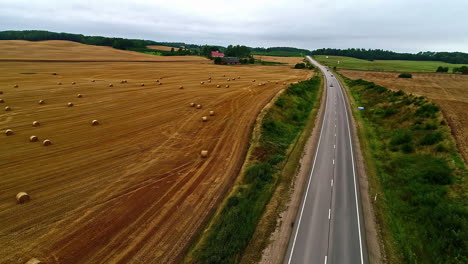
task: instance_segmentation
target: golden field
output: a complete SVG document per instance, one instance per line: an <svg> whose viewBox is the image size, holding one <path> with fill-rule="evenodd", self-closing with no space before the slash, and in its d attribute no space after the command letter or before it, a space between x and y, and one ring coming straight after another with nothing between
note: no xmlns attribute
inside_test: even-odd
<svg viewBox="0 0 468 264"><path fill-rule="evenodd" d="M23 41L0 41L0 98L4 100L0 105L0 245L0 263L23 263L34 257L49 263L174 263L180 260L192 240L223 198L235 179L243 162L253 124L260 110L284 87L283 82L291 83L311 77L311 71L292 69L288 66L219 66L199 57L162 57L62 41L27 42ZM14 195L23 191L30 195L32 201L18 205ZM208 150L208 158L200 158L200 150ZM41 144L46 138L53 142L49 147ZM28 142L31 135L38 136L38 142ZM10 137L3 134L6 129L14 130ZM203 108L190 107L190 103L200 104ZM91 126L91 120L99 120L99 125ZM32 121L40 121L40 126L32 127ZM4 106L10 106L12 111L4 111ZM208 117L208 122L202 122L203 115ZM215 116L209 116L209 111L215 111Z"/></svg>

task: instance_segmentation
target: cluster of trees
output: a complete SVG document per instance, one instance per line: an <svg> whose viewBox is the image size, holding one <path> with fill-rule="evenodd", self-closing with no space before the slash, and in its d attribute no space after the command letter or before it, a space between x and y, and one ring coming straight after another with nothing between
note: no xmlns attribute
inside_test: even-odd
<svg viewBox="0 0 468 264"><path fill-rule="evenodd" d="M229 45L224 52L227 57L232 57L245 58L250 57L251 53L251 48L241 45L232 46L234 45Z"/></svg>
<svg viewBox="0 0 468 264"><path fill-rule="evenodd" d="M319 49L312 51L312 55L325 55L344 56L368 60L408 60L431 61L441 61L450 63L461 64L468 63L468 53L456 52L420 52L415 54L409 53L399 53L391 51L379 49L357 49L353 48L349 49L333 49L327 48L325 49Z"/></svg>
<svg viewBox="0 0 468 264"><path fill-rule="evenodd" d="M449 69L449 67L447 67L439 66L436 70L436 72L441 73L447 73Z"/></svg>
<svg viewBox="0 0 468 264"><path fill-rule="evenodd" d="M453 73L458 73L458 72L462 74L468 74L468 66L460 66L462 67L458 67L453 69Z"/></svg>
<svg viewBox="0 0 468 264"><path fill-rule="evenodd" d="M310 50L294 48L290 47L280 47L262 48L256 47L258 48L251 48L252 52L252 54L258 55L279 56L283 56L288 57L293 56L297 56L301 57L307 55L312 55L312 53Z"/></svg>
<svg viewBox="0 0 468 264"><path fill-rule="evenodd" d="M139 48L146 48L147 45L154 44L150 41L133 39L119 38L113 38L98 36L86 36L81 34L61 33L37 30L26 30L24 31L4 31L0 32L0 40L26 40L31 41L54 40L64 40L77 42L90 45L109 46L118 49L126 49L124 50Z"/></svg>
<svg viewBox="0 0 468 264"><path fill-rule="evenodd" d="M397 77L402 78L412 78L412 74L410 73L402 73Z"/></svg>

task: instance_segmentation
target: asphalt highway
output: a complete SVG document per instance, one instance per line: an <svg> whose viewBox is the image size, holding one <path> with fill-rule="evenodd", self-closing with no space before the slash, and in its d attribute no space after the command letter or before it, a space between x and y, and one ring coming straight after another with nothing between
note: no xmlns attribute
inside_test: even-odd
<svg viewBox="0 0 468 264"><path fill-rule="evenodd" d="M350 129L351 124L349 118L350 113L343 90L339 82L329 70L311 58L306 57L324 73L327 85L327 93L325 111L317 150L314 156L313 165L295 223L284 262L288 264L295 264L334 263L339 264L368 263L363 223L361 214L360 199Z"/></svg>

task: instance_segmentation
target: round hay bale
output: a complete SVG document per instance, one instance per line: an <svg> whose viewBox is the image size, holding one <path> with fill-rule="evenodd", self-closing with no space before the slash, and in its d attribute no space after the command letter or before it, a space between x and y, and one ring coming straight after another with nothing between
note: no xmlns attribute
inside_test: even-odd
<svg viewBox="0 0 468 264"><path fill-rule="evenodd" d="M14 88L18 88L19 87L17 83L16 85L15 83Z"/></svg>
<svg viewBox="0 0 468 264"><path fill-rule="evenodd" d="M109 83L109 87L113 87L113 86L112 82L110 85Z"/></svg>
<svg viewBox="0 0 468 264"><path fill-rule="evenodd" d="M62 83L61 82L57 82L58 85L62 85Z"/></svg>
<svg viewBox="0 0 468 264"><path fill-rule="evenodd" d="M92 120L91 124L92 126L96 126L100 124L98 120Z"/></svg>
<svg viewBox="0 0 468 264"><path fill-rule="evenodd" d="M190 103L190 106L193 107L195 106L195 103L191 102L193 103Z"/></svg>
<svg viewBox="0 0 468 264"><path fill-rule="evenodd" d="M209 80L211 80L211 77L208 77Z"/></svg>
<svg viewBox="0 0 468 264"><path fill-rule="evenodd" d="M7 106L5 106L5 111L11 111L11 107Z"/></svg>
<svg viewBox="0 0 468 264"><path fill-rule="evenodd" d="M95 82L94 78L92 81L93 82Z"/></svg>
<svg viewBox="0 0 468 264"><path fill-rule="evenodd" d="M145 86L145 84L143 83L139 84L142 86Z"/></svg>
<svg viewBox="0 0 468 264"><path fill-rule="evenodd" d="M45 103L45 101L43 100L39 100L38 103L39 104L41 105Z"/></svg>
<svg viewBox="0 0 468 264"><path fill-rule="evenodd" d="M230 81L229 77L227 80L228 81Z"/></svg>
<svg viewBox="0 0 468 264"><path fill-rule="evenodd" d="M122 84L125 82L123 80L119 82Z"/></svg>
<svg viewBox="0 0 468 264"><path fill-rule="evenodd" d="M199 83L202 85L205 83L202 81Z"/></svg>
<svg viewBox="0 0 468 264"><path fill-rule="evenodd" d="M208 83L211 83L211 80L208 80Z"/></svg>
<svg viewBox="0 0 468 264"><path fill-rule="evenodd" d="M200 154L202 158L206 158L208 155L208 151L206 150L202 150L200 153Z"/></svg>
<svg viewBox="0 0 468 264"><path fill-rule="evenodd" d="M278 82L275 83L278 84Z"/></svg>
<svg viewBox="0 0 468 264"><path fill-rule="evenodd" d="M224 75L221 77L225 77L225 73Z"/></svg>
<svg viewBox="0 0 468 264"><path fill-rule="evenodd" d="M41 264L45 263L41 261L36 258L33 258L31 259L27 262L24 264Z"/></svg>
<svg viewBox="0 0 468 264"><path fill-rule="evenodd" d="M201 109L202 107L202 105L198 104L196 106L197 109Z"/></svg>
<svg viewBox="0 0 468 264"><path fill-rule="evenodd" d="M286 82L283 82L283 85L286 85Z"/></svg>
<svg viewBox="0 0 468 264"><path fill-rule="evenodd" d="M212 116L216 115L215 114L215 112L213 111L209 111L209 115Z"/></svg>
<svg viewBox="0 0 468 264"><path fill-rule="evenodd" d="M73 107L75 105L71 102L68 102L67 106L69 107Z"/></svg>
<svg viewBox="0 0 468 264"><path fill-rule="evenodd" d="M75 85L76 83L77 82L72 82L72 85Z"/></svg>
<svg viewBox="0 0 468 264"><path fill-rule="evenodd" d="M51 74L53 75L57 75L59 74L55 72L53 73Z"/></svg>
<svg viewBox="0 0 468 264"><path fill-rule="evenodd" d="M159 85L162 85L164 83L160 82L159 81Z"/></svg>
<svg viewBox="0 0 468 264"><path fill-rule="evenodd" d="M232 78L233 81L237 80L235 79L237 78Z"/></svg>
<svg viewBox="0 0 468 264"><path fill-rule="evenodd" d="M49 139L45 139L43 142L44 147L45 146L48 146L52 144L52 143Z"/></svg>
<svg viewBox="0 0 468 264"><path fill-rule="evenodd" d="M155 81L159 83L160 81L161 80L157 80Z"/></svg>
<svg viewBox="0 0 468 264"><path fill-rule="evenodd" d="M77 98L82 98L84 96L81 94L77 94Z"/></svg>
<svg viewBox="0 0 468 264"><path fill-rule="evenodd" d="M227 88L229 88L229 85L224 86Z"/></svg>
<svg viewBox="0 0 468 264"><path fill-rule="evenodd" d="M3 94L3 91L0 91L0 94Z"/></svg>
<svg viewBox="0 0 468 264"><path fill-rule="evenodd" d="M183 86L179 86L179 89L184 89L184 87Z"/></svg>
<svg viewBox="0 0 468 264"><path fill-rule="evenodd" d="M208 117L207 116L203 116L202 119L203 123L204 122L208 121Z"/></svg>
<svg viewBox="0 0 468 264"><path fill-rule="evenodd" d="M4 99L0 99L0 103L4 103Z"/></svg>
<svg viewBox="0 0 468 264"><path fill-rule="evenodd" d="M124 83L127 83L127 80L124 80Z"/></svg>
<svg viewBox="0 0 468 264"><path fill-rule="evenodd" d="M19 204L22 204L30 201L30 196L25 192L20 192L16 195L16 199Z"/></svg>
<svg viewBox="0 0 468 264"><path fill-rule="evenodd" d="M257 81L255 80L255 79L251 81L253 82Z"/></svg>
<svg viewBox="0 0 468 264"><path fill-rule="evenodd" d="M33 121L32 124L33 127L36 127L40 126L40 122L38 121Z"/></svg>
<svg viewBox="0 0 468 264"><path fill-rule="evenodd" d="M237 79L240 79L240 76L238 76Z"/></svg>
<svg viewBox="0 0 468 264"><path fill-rule="evenodd" d="M31 137L30 135L29 141L32 142L37 142L38 141L38 137L34 135L32 135Z"/></svg>
<svg viewBox="0 0 468 264"><path fill-rule="evenodd" d="M220 88L221 86L219 84L215 87Z"/></svg>
<svg viewBox="0 0 468 264"><path fill-rule="evenodd" d="M6 129L5 131L5 135L8 136L13 135L13 130L9 129Z"/></svg>

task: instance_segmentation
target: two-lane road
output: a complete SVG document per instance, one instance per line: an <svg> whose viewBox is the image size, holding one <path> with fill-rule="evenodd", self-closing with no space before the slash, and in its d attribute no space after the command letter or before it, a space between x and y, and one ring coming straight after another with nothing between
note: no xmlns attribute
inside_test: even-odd
<svg viewBox="0 0 468 264"><path fill-rule="evenodd" d="M367 263L367 253L364 238L364 229L361 214L359 193L350 129L349 114L345 98L340 84L330 71L311 58L307 57L313 64L320 68L326 77L327 93L324 117L317 149L302 202L295 223L295 227L289 243L288 250L284 262L288 264L312 263L335 263L340 264Z"/></svg>

